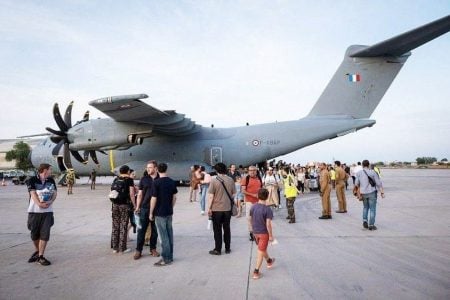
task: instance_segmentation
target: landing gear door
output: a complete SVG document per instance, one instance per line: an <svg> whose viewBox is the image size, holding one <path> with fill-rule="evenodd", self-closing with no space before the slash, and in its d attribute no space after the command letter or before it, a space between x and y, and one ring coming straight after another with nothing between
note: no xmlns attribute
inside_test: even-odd
<svg viewBox="0 0 450 300"><path fill-rule="evenodd" d="M213 166L216 164L220 162L222 162L222 148L220 147L211 147L210 152L211 150L211 157L210 155L211 161L210 163L212 167Z"/></svg>

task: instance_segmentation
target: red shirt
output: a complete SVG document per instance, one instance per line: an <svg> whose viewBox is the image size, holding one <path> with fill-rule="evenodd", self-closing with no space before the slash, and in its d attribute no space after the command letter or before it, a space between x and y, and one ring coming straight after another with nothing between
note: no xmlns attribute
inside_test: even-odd
<svg viewBox="0 0 450 300"><path fill-rule="evenodd" d="M247 193L257 194L259 189L261 188L261 182L257 176L255 177L249 177L248 185L246 187L246 181L248 180L244 176L241 180L241 186L246 188ZM259 198L245 194L245 201L248 202L254 203L258 202L258 199Z"/></svg>

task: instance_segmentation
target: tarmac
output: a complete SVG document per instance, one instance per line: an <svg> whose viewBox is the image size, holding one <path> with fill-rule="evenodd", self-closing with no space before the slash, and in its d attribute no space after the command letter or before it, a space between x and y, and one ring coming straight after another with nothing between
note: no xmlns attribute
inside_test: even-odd
<svg viewBox="0 0 450 300"><path fill-rule="evenodd" d="M263 262L261 279L257 280L251 278L255 263L256 244L249 242L245 217L232 219L231 255L212 256L207 253L214 247L213 232L207 230L207 217L200 215L199 202L189 203L187 187L180 187L173 219L174 235L174 264L164 267L152 266L158 259L148 255L148 247L144 247L144 256L138 261L133 260L133 253L113 254L110 248L111 220L111 204L107 196L112 177L102 179L93 192L86 183L87 178L81 178L75 186L73 195L67 195L66 187L60 187L54 207L55 221L45 255L53 264L47 267L26 262L34 250L26 225L28 198L26 186L0 186L0 299L251 299L450 299L450 170L399 170L384 169L381 174L387 198L378 200L376 223L378 230L370 231L362 227L362 205L351 193L351 182L347 192L348 214L333 213L333 220L319 220L321 205L318 193L307 193L298 197L295 204L297 223L287 224L285 207L274 212L273 231L278 244L269 246L269 254L277 260L269 271ZM336 195L332 191L332 209L337 207ZM136 236L128 245L134 250Z"/></svg>

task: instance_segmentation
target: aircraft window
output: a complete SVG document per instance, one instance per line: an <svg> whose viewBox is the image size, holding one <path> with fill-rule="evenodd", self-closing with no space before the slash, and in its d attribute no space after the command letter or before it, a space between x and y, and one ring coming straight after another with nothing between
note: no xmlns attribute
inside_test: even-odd
<svg viewBox="0 0 450 300"><path fill-rule="evenodd" d="M129 156L132 156L132 153L130 152Z"/></svg>

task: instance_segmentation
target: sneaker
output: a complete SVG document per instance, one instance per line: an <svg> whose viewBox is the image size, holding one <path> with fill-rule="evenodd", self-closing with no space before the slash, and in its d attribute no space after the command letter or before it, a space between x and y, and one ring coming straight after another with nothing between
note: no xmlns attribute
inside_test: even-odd
<svg viewBox="0 0 450 300"><path fill-rule="evenodd" d="M112 250L114 251L111 253L116 254L118 253L118 250Z"/></svg>
<svg viewBox="0 0 450 300"><path fill-rule="evenodd" d="M40 256L37 261L37 263L43 266L45 266L52 265L50 264L52 263L45 258L46 257Z"/></svg>
<svg viewBox="0 0 450 300"><path fill-rule="evenodd" d="M275 258L269 258L269 260L267 262L267 268L270 268L268 269L272 268L275 261Z"/></svg>
<svg viewBox="0 0 450 300"><path fill-rule="evenodd" d="M369 230L377 230L377 227L375 225L371 225L370 227L369 225Z"/></svg>
<svg viewBox="0 0 450 300"><path fill-rule="evenodd" d="M363 221L363 227L367 229L368 228L369 228L367 221Z"/></svg>
<svg viewBox="0 0 450 300"><path fill-rule="evenodd" d="M29 257L28 263L32 263L37 261L39 258L39 254L37 250L36 252L34 252L30 258Z"/></svg>
<svg viewBox="0 0 450 300"><path fill-rule="evenodd" d="M201 215L204 215L205 213L206 212L202 210L201 213Z"/></svg>
<svg viewBox="0 0 450 300"><path fill-rule="evenodd" d="M131 252L131 248L128 248L126 249L121 253L127 253Z"/></svg>
<svg viewBox="0 0 450 300"><path fill-rule="evenodd" d="M255 269L253 273L253 274L252 278L255 279L255 280L260 278L261 277L261 273L259 272L260 271Z"/></svg>
<svg viewBox="0 0 450 300"><path fill-rule="evenodd" d="M158 262L154 263L154 266L158 266L158 267L162 266L166 266L171 264L173 262L169 261L164 261L164 259L160 259Z"/></svg>
<svg viewBox="0 0 450 300"><path fill-rule="evenodd" d="M230 254L231 253L231 249L226 249L225 252L225 254Z"/></svg>
<svg viewBox="0 0 450 300"><path fill-rule="evenodd" d="M136 251L133 257L134 260L136 260L140 259L142 255L141 252L137 251Z"/></svg>
<svg viewBox="0 0 450 300"><path fill-rule="evenodd" d="M214 255L221 255L221 252L214 249L210 251L209 250L209 254Z"/></svg>

